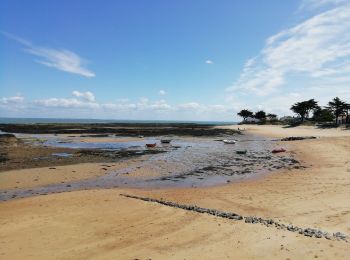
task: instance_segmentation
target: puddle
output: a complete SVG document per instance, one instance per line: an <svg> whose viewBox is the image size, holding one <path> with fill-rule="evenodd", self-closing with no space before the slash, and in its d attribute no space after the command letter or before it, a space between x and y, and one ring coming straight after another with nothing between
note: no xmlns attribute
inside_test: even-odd
<svg viewBox="0 0 350 260"><path fill-rule="evenodd" d="M70 153L52 153L52 156L63 157L71 157L74 155Z"/></svg>

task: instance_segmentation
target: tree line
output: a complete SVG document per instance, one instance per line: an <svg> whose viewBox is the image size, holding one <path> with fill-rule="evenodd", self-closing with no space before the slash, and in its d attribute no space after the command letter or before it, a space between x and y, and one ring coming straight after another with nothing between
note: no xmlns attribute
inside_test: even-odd
<svg viewBox="0 0 350 260"><path fill-rule="evenodd" d="M335 121L336 125L340 123L339 117L344 116L347 124L350 123L349 113L350 111L350 104L342 100L338 97L336 97L329 101L327 105L323 107L319 106L318 101L311 99L293 104L290 109L300 118L301 123L307 120L318 122L331 122ZM277 120L277 115L273 114L266 114L266 112L262 110L255 113L247 109L242 109L237 115L243 118L243 121L245 121L249 118L253 118L257 119L261 122L267 121L267 117L271 121Z"/></svg>

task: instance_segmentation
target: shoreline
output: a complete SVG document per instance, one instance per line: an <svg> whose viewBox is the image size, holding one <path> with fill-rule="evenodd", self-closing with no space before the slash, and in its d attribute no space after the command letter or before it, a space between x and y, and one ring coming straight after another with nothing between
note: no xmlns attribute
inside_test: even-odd
<svg viewBox="0 0 350 260"><path fill-rule="evenodd" d="M278 229L268 229L261 225L246 225L191 212L185 212L160 205L150 205L141 201L133 201L119 197L120 192L135 196L166 200L176 203L233 212L246 216L260 216L265 219L273 218L281 222L350 234L350 203L348 199L350 195L350 132L334 132L332 137L331 131L320 132L312 129L282 129L254 128L252 132L271 135L269 137L279 138L288 136L307 135L322 136L318 139L286 142L293 154L311 166L305 169L283 170L269 174L260 179L228 184L218 187L158 189L137 189L121 188L67 192L14 200L0 203L1 234L9 239L4 244L5 251L0 251L5 260L9 255L36 259L53 258L94 258L109 259L118 256L122 258L150 258L154 259L203 258L283 259L290 258L311 258L346 259L350 252L348 244L335 241L312 239ZM61 236L50 236L58 230ZM23 241L30 241L29 245L24 246ZM23 250L18 250L20 244ZM44 242L46 246L42 248Z"/></svg>

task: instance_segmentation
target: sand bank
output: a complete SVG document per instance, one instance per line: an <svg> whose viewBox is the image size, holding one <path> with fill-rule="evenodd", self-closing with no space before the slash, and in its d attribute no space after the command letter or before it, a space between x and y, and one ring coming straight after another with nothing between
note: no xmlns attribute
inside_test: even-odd
<svg viewBox="0 0 350 260"><path fill-rule="evenodd" d="M350 129L346 130L342 127L336 128L327 128L323 129L312 126L301 126L295 127L272 125L233 125L231 126L218 126L218 128L226 129L231 129L238 130L236 129L244 130L248 132L266 136L280 138L278 137L299 136L307 136L328 137L341 137L350 136Z"/></svg>

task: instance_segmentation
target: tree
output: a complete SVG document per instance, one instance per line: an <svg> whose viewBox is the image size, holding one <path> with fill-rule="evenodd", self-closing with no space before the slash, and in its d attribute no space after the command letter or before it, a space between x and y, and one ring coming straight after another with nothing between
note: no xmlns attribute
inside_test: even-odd
<svg viewBox="0 0 350 260"><path fill-rule="evenodd" d="M296 103L290 108L292 111L300 116L302 122L304 122L305 118L308 118L311 111L314 110L314 111L319 108L318 103L318 102L313 99L310 99L310 100L299 102Z"/></svg>
<svg viewBox="0 0 350 260"><path fill-rule="evenodd" d="M261 121L264 121L266 118L266 114L265 112L261 110L261 111L256 112L254 116L255 118Z"/></svg>
<svg viewBox="0 0 350 260"><path fill-rule="evenodd" d="M249 117L253 117L253 112L250 111L246 109L241 110L239 113L236 114L244 119L242 120L244 121Z"/></svg>
<svg viewBox="0 0 350 260"><path fill-rule="evenodd" d="M338 124L338 120L339 116L343 114L345 112L347 105L344 101L343 101L339 99L341 98L337 97L332 100L328 102L328 106L327 108L332 111L335 117L336 123L337 124Z"/></svg>
<svg viewBox="0 0 350 260"><path fill-rule="evenodd" d="M304 120L306 116L307 112L307 108L305 103L303 102L298 102L296 103L290 108L292 111L300 116L302 122L304 122Z"/></svg>
<svg viewBox="0 0 350 260"><path fill-rule="evenodd" d="M306 101L307 113L306 117L309 118L309 114L311 111L315 112L315 110L320 109L319 104L318 106L318 102L313 99L309 99L311 100Z"/></svg>
<svg viewBox="0 0 350 260"><path fill-rule="evenodd" d="M313 117L316 122L331 122L335 119L334 118L333 112L328 109L324 109L320 108L314 111L314 115Z"/></svg>

